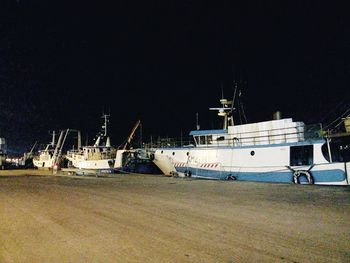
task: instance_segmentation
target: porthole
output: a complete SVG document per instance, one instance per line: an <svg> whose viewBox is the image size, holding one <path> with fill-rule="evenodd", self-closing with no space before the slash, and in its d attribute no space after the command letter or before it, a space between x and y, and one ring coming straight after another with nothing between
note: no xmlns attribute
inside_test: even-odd
<svg viewBox="0 0 350 263"><path fill-rule="evenodd" d="M250 153L252 157L253 156L255 155L255 151L251 151Z"/></svg>

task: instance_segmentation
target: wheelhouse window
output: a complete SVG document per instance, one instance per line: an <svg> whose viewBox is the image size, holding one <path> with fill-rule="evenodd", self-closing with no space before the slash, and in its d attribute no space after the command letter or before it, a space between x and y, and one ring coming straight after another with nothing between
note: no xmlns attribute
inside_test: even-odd
<svg viewBox="0 0 350 263"><path fill-rule="evenodd" d="M209 145L213 143L213 140L212 135L203 135L199 136L194 136L195 143L198 145Z"/></svg>
<svg viewBox="0 0 350 263"><path fill-rule="evenodd" d="M213 135L208 135L207 138L207 144L212 144L212 139L213 141L212 136Z"/></svg>
<svg viewBox="0 0 350 263"><path fill-rule="evenodd" d="M206 136L199 136L199 144L203 145L206 144Z"/></svg>
<svg viewBox="0 0 350 263"><path fill-rule="evenodd" d="M290 149L290 165L293 166L312 165L313 163L313 145L308 145L304 146L291 146Z"/></svg>

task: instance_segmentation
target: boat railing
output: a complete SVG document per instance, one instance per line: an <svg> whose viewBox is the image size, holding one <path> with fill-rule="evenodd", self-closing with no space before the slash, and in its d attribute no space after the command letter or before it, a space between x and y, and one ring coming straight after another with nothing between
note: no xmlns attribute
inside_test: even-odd
<svg viewBox="0 0 350 263"><path fill-rule="evenodd" d="M301 142L305 141L321 139L323 135L321 127L318 123L315 125L301 125L293 127L289 127L277 129L270 129L237 133L227 134L223 141L217 142L217 144L221 145L226 143L226 145L237 146L260 145L275 144ZM214 141L211 143L215 143Z"/></svg>
<svg viewBox="0 0 350 263"><path fill-rule="evenodd" d="M184 139L183 137L179 138L157 138L159 139L150 143L145 143L144 146L146 149L159 148L193 147L196 146L201 147L240 146L259 145L280 144L285 143L300 142L319 139L323 138L324 134L319 123L314 125L303 125L278 129L270 129L264 130L235 133L212 134L208 133L209 134L195 135L192 139L192 137Z"/></svg>
<svg viewBox="0 0 350 263"><path fill-rule="evenodd" d="M158 140L152 142L144 143L143 146L145 149L162 148L167 148L186 147L193 147L195 144L195 142L192 137L184 138L176 137L174 138L158 138Z"/></svg>

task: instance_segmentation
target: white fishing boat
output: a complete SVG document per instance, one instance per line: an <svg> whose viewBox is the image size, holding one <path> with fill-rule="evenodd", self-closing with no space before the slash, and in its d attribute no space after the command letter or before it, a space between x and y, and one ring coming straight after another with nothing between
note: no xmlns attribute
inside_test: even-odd
<svg viewBox="0 0 350 263"><path fill-rule="evenodd" d="M296 122L289 118L282 119L278 118L268 121L238 125L234 125L233 114L234 109L233 104L234 98L231 102L222 98L220 107L210 109L218 111L218 115L224 118L224 124L222 129L214 130L196 130L189 132L194 142L187 145L178 146L169 142L165 145L153 149L152 157L154 162L166 175L187 176L198 178L251 181L312 184L339 185L349 185L350 175L350 131L346 132L341 136L324 135L319 125L306 125L302 122Z"/></svg>
<svg viewBox="0 0 350 263"><path fill-rule="evenodd" d="M51 143L47 144L43 150L39 150L37 154L33 154L34 145L29 154L31 159L32 157L33 165L39 169L56 169L60 167L65 157L62 153L65 142L69 133L73 132L77 132L78 136L77 137L78 141L77 144L79 148L81 139L80 136L80 131L71 129L60 130L60 134L58 139L56 143L56 134L54 130L52 134L52 139Z"/></svg>
<svg viewBox="0 0 350 263"><path fill-rule="evenodd" d="M116 154L116 148L112 147L110 142L110 138L107 133L108 131L107 127L109 120L109 115L104 114L102 117L104 120L101 131L97 134L97 138L94 145L88 146L84 146L76 150L68 151L66 157L70 161L71 165L79 169L92 170L99 170L103 172L110 172L114 169L114 165Z"/></svg>
<svg viewBox="0 0 350 263"><path fill-rule="evenodd" d="M52 169L55 163L55 152L57 145L56 138L56 134L54 130L52 133L52 140L51 142L47 144L45 148L41 150L39 150L37 154L33 156L33 165L39 169Z"/></svg>

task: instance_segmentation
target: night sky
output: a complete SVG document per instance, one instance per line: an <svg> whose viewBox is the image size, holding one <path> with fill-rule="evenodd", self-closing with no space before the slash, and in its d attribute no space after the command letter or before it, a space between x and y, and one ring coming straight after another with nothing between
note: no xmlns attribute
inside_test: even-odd
<svg viewBox="0 0 350 263"><path fill-rule="evenodd" d="M199 123L203 129L219 128L219 120L214 112L210 112L207 108L217 106L223 90L225 98L233 98L234 81L238 82L242 90L242 100L248 122L271 120L273 111L280 110L284 116L308 123L329 122L350 107L350 32L349 9L331 1L207 1L112 1L108 3L101 1L41 1L0 1L0 137L6 137L10 153L22 153L28 150L36 140L46 143L49 139L48 130L70 128L79 129L91 139L100 128L102 112L111 113L111 144L118 145L124 141L135 122L140 118L143 124L143 141L149 141L150 137L180 137L195 128L196 112L199 112Z"/></svg>

